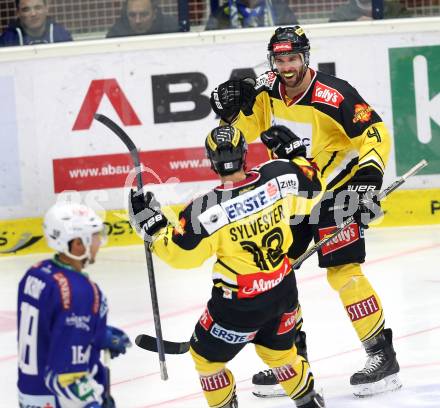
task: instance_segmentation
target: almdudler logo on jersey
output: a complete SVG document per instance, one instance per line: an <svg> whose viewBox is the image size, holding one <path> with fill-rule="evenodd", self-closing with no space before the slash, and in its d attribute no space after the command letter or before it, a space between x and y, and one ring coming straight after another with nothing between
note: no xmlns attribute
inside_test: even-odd
<svg viewBox="0 0 440 408"><path fill-rule="evenodd" d="M356 223L352 223L339 234L324 245L321 250L323 255L333 252L339 249L351 244L356 241L360 238L359 228ZM331 227L323 228L319 229L319 234L320 240L326 236L331 234L337 229L336 225Z"/></svg>
<svg viewBox="0 0 440 408"><path fill-rule="evenodd" d="M279 269L269 273L261 272L245 275L237 275L237 283L239 287L237 295L239 299L244 298L251 298L272 289L280 284L284 278L290 271L290 263L287 256Z"/></svg>
<svg viewBox="0 0 440 408"><path fill-rule="evenodd" d="M318 81L316 81L314 88L311 102L313 103L317 102L322 103L338 108L344 99L344 96L337 90Z"/></svg>
<svg viewBox="0 0 440 408"><path fill-rule="evenodd" d="M221 204L227 215L229 221L236 221L261 210L269 206L281 198L281 195L277 184L271 181L268 182L268 183L233 199L227 201Z"/></svg>

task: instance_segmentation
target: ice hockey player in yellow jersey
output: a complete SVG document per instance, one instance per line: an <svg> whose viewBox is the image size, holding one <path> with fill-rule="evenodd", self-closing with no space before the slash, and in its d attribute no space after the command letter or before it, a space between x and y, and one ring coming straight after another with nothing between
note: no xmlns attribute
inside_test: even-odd
<svg viewBox="0 0 440 408"><path fill-rule="evenodd" d="M316 162L327 184L327 190L317 225L304 220L303 224L293 226L294 242L288 253L291 258L296 258L303 253L312 239L316 241L335 229L337 215L335 201L336 194L345 191L357 192L360 198L367 191L380 189L390 149L390 138L387 128L377 113L348 82L315 70L309 67L310 45L304 30L299 26L277 28L268 45L268 57L271 69L255 79L230 80L218 86L211 94L211 107L222 119L222 123L231 123L243 132L248 143L254 141L261 132L273 125L284 125L297 134L307 147L307 157ZM327 268L327 278L330 285L339 295L343 306L368 356L365 368L351 376L350 382L353 386L355 395L364 396L400 388L401 384L397 375L399 368L392 342L392 330L386 328L383 308L379 297L363 273L360 265L365 261L365 249L364 232L370 214L367 212L348 228L349 233L323 247L319 254L320 267ZM257 388L255 394L262 396L278 395L274 390L270 392L258 390L258 385L277 384L276 377L269 372L262 372L254 376L253 381ZM267 145L270 150L282 150L283 141L274 137ZM299 331L297 346L305 352L305 332Z"/></svg>
<svg viewBox="0 0 440 408"><path fill-rule="evenodd" d="M234 376L226 366L249 342L254 344L258 355L271 369L286 393L298 408L324 408L324 398L314 390L314 379L307 359L297 354L295 344L296 322L298 315L298 301L296 281L287 252L292 243L292 236L289 224L290 217L308 215L322 196L323 185L319 173L304 156L306 149L297 136L285 128L285 133L296 149L291 150L289 159L269 161L249 171L244 170L247 147L243 134L233 126L220 126L211 131L206 140L205 147L213 169L219 175L221 185L190 203L180 214L180 221L177 227L169 225L152 193L138 194L130 192L131 223L151 241L153 253L175 268L196 268L213 255L217 258L212 271L213 287L211 297L192 334L190 350L208 405L215 408L238 408ZM264 132L270 137L275 128Z"/></svg>

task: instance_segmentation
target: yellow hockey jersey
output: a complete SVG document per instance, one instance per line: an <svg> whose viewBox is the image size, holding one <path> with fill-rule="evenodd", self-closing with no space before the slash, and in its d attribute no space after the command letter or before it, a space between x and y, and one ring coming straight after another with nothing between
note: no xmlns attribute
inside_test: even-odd
<svg viewBox="0 0 440 408"><path fill-rule="evenodd" d="M247 141L251 142L258 138L261 132L273 125L285 125L302 139L307 148L307 156L317 163L329 190L337 189L347 182L358 169L371 165L383 174L389 156L390 140L388 130L377 113L364 100L350 84L333 76L311 70L312 80L307 90L296 100L289 99L285 93L285 89L278 76L272 71L266 72L257 78L256 90L263 90L257 95L252 115L246 117L241 111L232 124L242 131Z"/></svg>
<svg viewBox="0 0 440 408"><path fill-rule="evenodd" d="M288 249L292 243L292 236L289 224L291 216L298 215L298 221L302 221L301 215L309 215L313 206L321 199L323 187L319 172L305 159L298 157L291 162L287 160L275 160L267 162L251 170L244 181L222 185L193 201L180 214L179 227L168 226L160 231L152 246L154 253L174 268L191 268L199 266L211 256L216 255L217 259L213 267L212 279L215 287L223 291L223 297L229 299L252 299L269 291L282 283L291 272L290 262L286 255Z"/></svg>

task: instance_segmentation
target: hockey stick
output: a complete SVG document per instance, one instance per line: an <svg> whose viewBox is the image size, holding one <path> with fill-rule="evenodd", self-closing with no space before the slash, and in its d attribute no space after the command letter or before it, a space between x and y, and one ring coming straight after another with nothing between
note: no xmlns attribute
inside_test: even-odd
<svg viewBox="0 0 440 408"><path fill-rule="evenodd" d="M295 261L292 266L292 270L299 266L303 262L320 249L324 245L340 233L354 221L353 215L340 224L334 232L323 238L315 244ZM378 200L381 200L402 185L407 179L415 174L429 163L425 160L420 161L420 162L378 194ZM184 354L189 350L190 344L189 342L176 342L164 341L164 349L166 354ZM141 334L136 337L135 342L139 347L149 351L157 352L157 339L151 336L145 334Z"/></svg>
<svg viewBox="0 0 440 408"><path fill-rule="evenodd" d="M316 243L300 256L298 257L292 265L292 269L298 268L303 262L320 249L344 230L351 224L355 221L353 216L350 216L336 228L336 230L330 234L326 236ZM427 165L429 163L425 160L423 160L414 166L403 175L392 183L386 188L378 194L377 198L379 202L385 197L402 185L407 179L415 174Z"/></svg>
<svg viewBox="0 0 440 408"><path fill-rule="evenodd" d="M156 286L152 256L148 243L144 240L144 246L146 258L147 268L150 290L154 321L156 338L156 350L159 354L159 358L161 377L162 381L168 379L165 357L159 309ZM137 186L138 191L142 192L143 188L143 184L140 161L137 147L123 129L121 128L109 118L96 112L95 119L103 124L115 133L128 149L130 153L134 166L136 172Z"/></svg>
<svg viewBox="0 0 440 408"><path fill-rule="evenodd" d="M166 354L184 354L189 350L190 346L190 342L173 342L164 340L163 342L164 346L164 350ZM141 334L136 337L135 341L136 345L148 351L157 352L157 345L156 338L145 334Z"/></svg>
<svg viewBox="0 0 440 408"><path fill-rule="evenodd" d="M111 358L109 349L104 349L103 352L104 369L105 375L105 382L104 395L103 408L113 408L115 407L115 403L113 398L111 395L111 377L110 364Z"/></svg>

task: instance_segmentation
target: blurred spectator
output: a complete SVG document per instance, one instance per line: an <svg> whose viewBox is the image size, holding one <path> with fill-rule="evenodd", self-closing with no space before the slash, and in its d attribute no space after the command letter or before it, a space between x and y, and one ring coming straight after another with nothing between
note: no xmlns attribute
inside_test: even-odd
<svg viewBox="0 0 440 408"><path fill-rule="evenodd" d="M350 0L349 3L340 6L335 9L329 20L330 22L347 21L353 21L372 20L372 0ZM411 16L409 12L399 1L385 0L384 3L384 18L396 18L409 17Z"/></svg>
<svg viewBox="0 0 440 408"><path fill-rule="evenodd" d="M107 38L128 36L152 34L176 32L179 31L178 26L177 18L172 16L168 16L162 13L157 0L127 0L122 9L120 17L110 29L106 36Z"/></svg>
<svg viewBox="0 0 440 408"><path fill-rule="evenodd" d="M206 30L226 29L231 28L256 27L280 25L293 25L297 23L297 19L294 13L289 7L285 0L228 0L225 4L221 6L211 14L206 26Z"/></svg>
<svg viewBox="0 0 440 408"><path fill-rule="evenodd" d="M48 17L49 7L48 9L47 0L16 0L16 9L17 19L11 23L0 37L0 46L6 46L29 45L70 41L72 41L72 36L65 28Z"/></svg>

